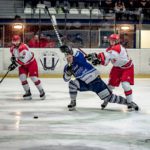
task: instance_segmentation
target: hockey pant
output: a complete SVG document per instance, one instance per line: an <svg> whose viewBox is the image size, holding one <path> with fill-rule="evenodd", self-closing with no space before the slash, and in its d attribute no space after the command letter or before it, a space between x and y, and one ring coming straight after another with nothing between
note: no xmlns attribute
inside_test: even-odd
<svg viewBox="0 0 150 150"><path fill-rule="evenodd" d="M100 98L100 99L111 103L115 103L127 105L127 99L121 96L118 96L114 94L110 91L108 87L104 82L104 81L100 80L102 79L98 77L96 79L88 84L87 84L79 79L73 80L72 79L69 83L69 90L71 101L74 100L76 100L77 95L77 91L92 91L96 93Z"/></svg>

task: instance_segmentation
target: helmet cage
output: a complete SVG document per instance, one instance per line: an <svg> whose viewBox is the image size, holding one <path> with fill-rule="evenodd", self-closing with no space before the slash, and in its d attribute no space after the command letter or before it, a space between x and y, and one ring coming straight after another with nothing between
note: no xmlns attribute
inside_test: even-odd
<svg viewBox="0 0 150 150"><path fill-rule="evenodd" d="M60 47L61 52L65 54L66 55L73 55L73 51L72 48L65 45L64 45Z"/></svg>

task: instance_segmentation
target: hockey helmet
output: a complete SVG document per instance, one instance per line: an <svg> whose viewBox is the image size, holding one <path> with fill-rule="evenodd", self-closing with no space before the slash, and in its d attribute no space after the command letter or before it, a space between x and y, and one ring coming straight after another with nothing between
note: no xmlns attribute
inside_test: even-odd
<svg viewBox="0 0 150 150"><path fill-rule="evenodd" d="M66 45L62 45L60 48L61 52L67 55L70 55L68 54L73 55L73 51L72 48Z"/></svg>
<svg viewBox="0 0 150 150"><path fill-rule="evenodd" d="M14 35L12 38L12 44L16 45L16 46L20 44L21 40L21 37L18 35Z"/></svg>
<svg viewBox="0 0 150 150"><path fill-rule="evenodd" d="M12 37L12 41L16 41L21 40L21 37L19 35L15 35Z"/></svg>
<svg viewBox="0 0 150 150"><path fill-rule="evenodd" d="M117 34L111 34L109 37L110 42L111 41L115 41L115 45L116 44L120 42L120 36Z"/></svg>

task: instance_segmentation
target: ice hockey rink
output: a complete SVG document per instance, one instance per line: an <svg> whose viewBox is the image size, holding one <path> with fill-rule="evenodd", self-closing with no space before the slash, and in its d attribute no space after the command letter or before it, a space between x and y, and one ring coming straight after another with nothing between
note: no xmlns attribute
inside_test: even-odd
<svg viewBox="0 0 150 150"><path fill-rule="evenodd" d="M42 83L46 93L46 100L40 100L38 91L30 80L28 80L31 87L31 91L33 96L33 100L23 100L22 95L24 92L19 80L16 78L6 78L0 85L0 149L3 150L149 150L150 148L150 79L136 79L133 89L134 93L134 100L140 107L140 112L131 112L127 111L126 106L115 104L109 104L106 110L101 110L100 106L102 102L94 93L90 92L79 93L77 100L77 111L68 111L67 106L70 101L68 91L68 85L60 78L41 78ZM117 88L114 93L123 95L123 91L121 88ZM33 116L38 116L37 120ZM103 81L107 81L106 77Z"/></svg>

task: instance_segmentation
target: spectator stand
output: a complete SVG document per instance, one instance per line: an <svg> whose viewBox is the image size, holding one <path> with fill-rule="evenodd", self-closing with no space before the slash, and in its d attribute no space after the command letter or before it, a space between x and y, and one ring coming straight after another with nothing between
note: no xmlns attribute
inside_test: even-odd
<svg viewBox="0 0 150 150"><path fill-rule="evenodd" d="M149 20L150 18L150 1L144 0L140 0L139 5L139 9L143 15L143 20Z"/></svg>
<svg viewBox="0 0 150 150"><path fill-rule="evenodd" d="M115 2L115 6L114 10L115 8L116 20L122 20L125 14L126 9L125 6L124 2L121 0L119 0Z"/></svg>
<svg viewBox="0 0 150 150"><path fill-rule="evenodd" d="M134 0L131 0L125 3L126 10L125 14L126 13L127 20L135 20L135 21L139 20L140 12L138 6L138 2Z"/></svg>

